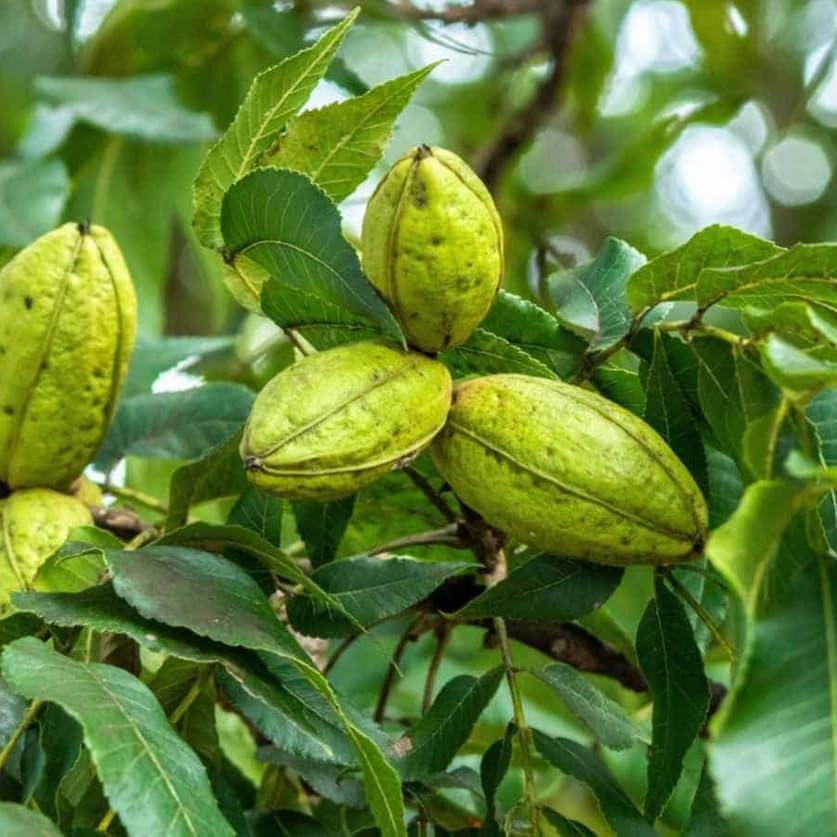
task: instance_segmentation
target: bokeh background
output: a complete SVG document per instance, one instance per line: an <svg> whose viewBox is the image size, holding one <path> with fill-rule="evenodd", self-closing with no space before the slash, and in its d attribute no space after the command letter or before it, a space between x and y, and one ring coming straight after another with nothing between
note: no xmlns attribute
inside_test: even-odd
<svg viewBox="0 0 837 837"><path fill-rule="evenodd" d="M497 199L509 239L506 288L553 306L547 276L585 261L614 235L650 256L679 243L708 223L730 224L782 243L837 239L837 194L833 181L837 119L837 1L828 0L362 0L363 13L309 106L325 105L438 59L444 59L404 112L382 165L342 207L347 237L356 241L366 200L380 174L404 149L419 143L442 144L460 153L482 174ZM142 341L152 342L163 334L218 337L218 352L197 365L185 363L156 380L155 391L190 387L202 377L242 381L255 389L293 356L274 326L239 309L222 285L220 260L199 246L191 231L191 183L206 148L230 120L256 73L304 45L344 16L354 2L234 0L0 0L0 262L63 220L89 219L112 229L124 251L139 292ZM370 642L358 642L333 673L335 682L366 710L374 706L390 647L404 626L387 625ZM461 672L482 673L496 663L496 651L482 647L483 631L462 629L447 653L439 682ZM433 639L427 636L408 650L392 710L415 715ZM608 605L612 629L632 636L651 578L637 571ZM595 805L580 785L557 775L543 778L562 809L604 833ZM246 730L230 713L218 712L226 746L244 773L256 782L263 773ZM174 462L129 461L118 477L139 490L163 497ZM530 721L555 735L581 735L548 694L529 684ZM701 761L697 748L661 827L677 831L697 782ZM642 753L602 753L636 799L642 799L644 776ZM472 755L500 735L511 708L500 693L474 732ZM343 550L359 546L366 532L350 531ZM503 793L513 800L518 778L512 773ZM603 678L600 685L622 701L628 699ZM204 511L223 520L223 508ZM451 818L462 817L453 800Z"/></svg>
<svg viewBox="0 0 837 837"><path fill-rule="evenodd" d="M836 6L834 0L415 0L364 0L362 21L353 29L334 69L316 91L311 104L323 105L435 60L444 59L403 114L386 160L419 142L443 144L459 152L484 174L498 198L510 241L507 288L537 295L543 271L583 261L613 234L650 255L680 242L707 223L728 223L784 243L837 238L833 174L837 123ZM142 293L142 333L214 333L236 329L242 316L222 289L214 259L199 250L189 231L191 178L209 139L228 123L255 73L295 50L345 14L354 1L282 0L3 0L0 11L0 247L11 251L64 218L87 218L113 227ZM348 235L357 234L365 201L380 170L343 206Z"/></svg>

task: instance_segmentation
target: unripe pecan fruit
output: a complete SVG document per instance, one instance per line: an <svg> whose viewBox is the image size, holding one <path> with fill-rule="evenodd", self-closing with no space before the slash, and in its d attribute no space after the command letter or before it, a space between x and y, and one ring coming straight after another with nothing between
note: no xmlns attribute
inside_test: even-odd
<svg viewBox="0 0 837 837"><path fill-rule="evenodd" d="M136 325L136 297L124 260L111 235L104 228L66 224L36 240L12 259L0 272L0 479L13 488L34 486L67 487L80 473L98 449L110 419L133 347Z"/></svg>
<svg viewBox="0 0 837 837"><path fill-rule="evenodd" d="M412 150L400 159L384 177L369 202L363 223L361 248L365 274L390 304L410 344L426 353L438 352L465 342L486 315L499 288L503 269L503 234L500 220L489 191L464 161L447 150L423 146Z"/></svg>
<svg viewBox="0 0 837 837"><path fill-rule="evenodd" d="M84 504L73 497L48 489L37 488L17 491L0 501L0 612L8 606L11 592L31 588L41 564L65 542L71 530L75 527L92 524L91 514Z"/></svg>
<svg viewBox="0 0 837 837"><path fill-rule="evenodd" d="M380 342L360 342L311 355L279 373L267 384L256 399L244 431L240 450L251 482L262 489L286 498L326 501L349 495L391 470L407 463L425 448L444 424L451 398L451 379L446 366L429 358Z"/></svg>
<svg viewBox="0 0 837 837"><path fill-rule="evenodd" d="M640 563L664 564L694 557L701 551L707 531L707 510L704 498L688 471L657 433L635 415L590 391L555 381L521 375L495 375L466 381L456 386L448 422L431 447L432 461L460 498L491 525L536 548L566 556L617 565Z"/></svg>

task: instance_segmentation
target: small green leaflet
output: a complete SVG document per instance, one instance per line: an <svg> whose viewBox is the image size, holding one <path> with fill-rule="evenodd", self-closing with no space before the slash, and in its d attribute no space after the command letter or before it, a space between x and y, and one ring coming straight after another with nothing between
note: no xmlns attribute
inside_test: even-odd
<svg viewBox="0 0 837 837"><path fill-rule="evenodd" d="M310 501L294 501L292 505L298 532L303 539L308 550L308 555L315 569L334 560L340 542L352 516L355 502L355 494L341 500L325 503Z"/></svg>
<svg viewBox="0 0 837 837"><path fill-rule="evenodd" d="M662 302L679 299L696 299L698 278L704 268L743 265L769 258L783 251L781 247L729 226L714 225L701 230L680 247L657 256L641 267L630 277L626 290L628 304L633 314L638 314Z"/></svg>
<svg viewBox="0 0 837 837"><path fill-rule="evenodd" d="M503 617L555 623L577 618L604 603L617 587L622 577L622 568L573 561L542 553L511 572L507 578L486 590L462 608L456 615L468 619L484 617Z"/></svg>
<svg viewBox="0 0 837 837"><path fill-rule="evenodd" d="M205 769L195 754L173 731L165 715L148 687L124 670L103 664L77 662L54 651L36 639L27 636L5 647L2 656L2 674L13 689L26 697L58 703L82 725L86 745L91 753L109 801L130 833L192 837L196 834L233 835L233 831L218 810Z"/></svg>
<svg viewBox="0 0 837 837"><path fill-rule="evenodd" d="M569 710L578 717L605 746L617 750L629 748L638 741L644 740L644 735L620 706L609 698L585 678L575 669L564 663L557 662L540 669L528 669L530 673L552 688L563 701Z"/></svg>
<svg viewBox="0 0 837 837"><path fill-rule="evenodd" d="M266 270L272 276L263 289L261 299L263 312L283 328L322 324L369 326L403 344L403 336L391 312L364 275L356 252L342 236L339 212L327 196L304 175L286 170L260 169L246 176L230 188L223 200L221 226L228 257L233 260L243 254Z"/></svg>
<svg viewBox="0 0 837 837"><path fill-rule="evenodd" d="M229 438L246 420L254 399L254 394L244 386L225 382L214 382L184 391L138 395L122 400L96 460L97 467L106 472L112 469L123 457L131 455L143 458L190 459L202 456L209 448Z"/></svg>
<svg viewBox="0 0 837 837"><path fill-rule="evenodd" d="M534 744L543 757L565 774L570 775L587 785L595 796L604 815L619 837L655 837L655 832L646 821L606 767L593 752L576 742L563 738L551 738L537 730L533 730Z"/></svg>
<svg viewBox="0 0 837 837"><path fill-rule="evenodd" d="M837 566L831 557L809 555L807 563L785 588L780 600L751 623L748 664L714 729L715 741L710 750L710 764L718 795L732 832L747 837L774 834L792 837L834 833L837 821L837 659Z"/></svg>
<svg viewBox="0 0 837 837"><path fill-rule="evenodd" d="M291 116L300 109L325 73L336 51L359 12L359 7L347 15L343 21L328 31L312 46L287 58L257 76L233 121L223 136L209 151L198 173L194 187L194 226L200 241L207 247L220 249L224 243L220 227L221 201L230 186L260 164Z"/></svg>
<svg viewBox="0 0 837 837"><path fill-rule="evenodd" d="M294 628L303 634L322 637L341 636L356 632L358 625L368 627L381 620L405 610L429 595L448 578L473 569L473 565L462 562L431 562L396 556L385 559L363 556L330 562L314 572L311 580L330 595L320 601L295 595L288 603L288 616ZM348 613L355 619L355 625L333 608L332 601L338 602L343 614Z"/></svg>
<svg viewBox="0 0 837 837"><path fill-rule="evenodd" d="M688 617L682 604L658 576L655 582L655 597L649 604L638 627L636 645L639 665L648 683L653 699L652 738L648 764L648 788L645 801L645 814L649 822L654 822L663 810L679 779L685 755L704 723L709 705L709 689L701 658Z"/></svg>
<svg viewBox="0 0 837 837"><path fill-rule="evenodd" d="M61 837L61 833L52 822L43 815L20 804L9 802L1 802L0 807L0 832L6 837Z"/></svg>
<svg viewBox="0 0 837 837"><path fill-rule="evenodd" d="M407 753L398 765L404 779L416 779L426 777L444 770L467 739L474 725L496 691L505 671L499 666L478 678L468 675L460 675L447 682L434 701L430 709L412 729L395 745L398 750Z"/></svg>
<svg viewBox="0 0 837 837"><path fill-rule="evenodd" d="M391 135L395 120L407 104L418 87L437 64L433 64L391 80L373 88L361 96L332 104L322 108L305 112L291 121L278 142L276 150L264 157L263 165L294 170L306 174L335 202L343 200L360 185L379 160Z"/></svg>
<svg viewBox="0 0 837 837"><path fill-rule="evenodd" d="M363 773L368 802L384 837L402 837L406 833L399 776L374 741L349 718L326 678L315 668L276 617L256 582L237 566L217 556L182 547L149 547L139 552L109 553L108 559L117 593L147 618L189 630L220 643L252 649L267 657L290 663L331 706L339 717L352 744ZM159 589L167 590L165 598L158 595Z"/></svg>
<svg viewBox="0 0 837 837"><path fill-rule="evenodd" d="M170 530L186 524L190 507L216 498L239 495L247 489L249 485L239 452L241 431L207 451L202 458L181 466L172 474L169 491L169 510L166 522L166 529Z"/></svg>

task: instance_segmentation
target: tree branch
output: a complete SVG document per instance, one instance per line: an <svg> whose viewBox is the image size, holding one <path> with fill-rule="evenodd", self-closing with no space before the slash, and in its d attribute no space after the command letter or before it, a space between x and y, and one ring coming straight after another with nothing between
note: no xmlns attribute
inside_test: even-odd
<svg viewBox="0 0 837 837"><path fill-rule="evenodd" d="M408 0L400 0L390 6L393 12L399 17L405 20L422 21L433 20L448 24L461 23L474 24L491 19L500 19L525 14L539 13L547 4L560 0L475 0L469 5L457 5L439 10L418 7Z"/></svg>
<svg viewBox="0 0 837 837"><path fill-rule="evenodd" d="M554 0L535 4L540 14L544 31L544 47L549 56L550 69L530 102L509 120L489 147L483 150L477 161L478 172L490 191L494 192L503 170L523 149L534 134L555 115L559 106L558 96L564 80L569 50L576 29L590 0Z"/></svg>
<svg viewBox="0 0 837 837"><path fill-rule="evenodd" d="M122 540L129 540L152 528L133 512L122 508L115 508L93 507L90 512L97 527L110 531Z"/></svg>

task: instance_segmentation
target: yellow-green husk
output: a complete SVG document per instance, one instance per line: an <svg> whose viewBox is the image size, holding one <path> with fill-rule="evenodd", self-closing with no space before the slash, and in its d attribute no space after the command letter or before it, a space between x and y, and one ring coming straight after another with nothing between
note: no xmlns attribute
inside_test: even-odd
<svg viewBox="0 0 837 837"><path fill-rule="evenodd" d="M497 375L465 381L456 387L448 422L431 447L432 461L460 498L493 526L535 548L564 556L617 565L640 563L665 564L692 558L701 551L707 531L707 509L703 496L684 465L652 428L628 411L589 391L552 380L516 375Z"/></svg>
<svg viewBox="0 0 837 837"><path fill-rule="evenodd" d="M65 488L76 479L97 451L111 417L132 350L136 327L136 297L123 257L112 236L103 228L67 224L41 237L14 257L0 272L0 480L15 488L38 486Z"/></svg>
<svg viewBox="0 0 837 837"><path fill-rule="evenodd" d="M384 343L361 342L314 354L283 370L268 383L256 399L244 432L240 450L251 482L262 489L286 498L325 501L347 496L415 457L425 448L444 424L451 398L451 379L446 367L437 361Z"/></svg>
<svg viewBox="0 0 837 837"><path fill-rule="evenodd" d="M390 305L411 345L430 354L464 343L487 314L501 282L503 267L503 235L501 222L488 189L460 157L444 149L422 146L405 154L384 177L369 202L363 224L361 248L365 273Z"/></svg>
<svg viewBox="0 0 837 837"><path fill-rule="evenodd" d="M17 491L0 501L0 612L8 607L11 592L30 589L40 568L49 556L63 545L71 531L76 527L92 524L91 514L83 503L71 496L48 489L36 488Z"/></svg>

